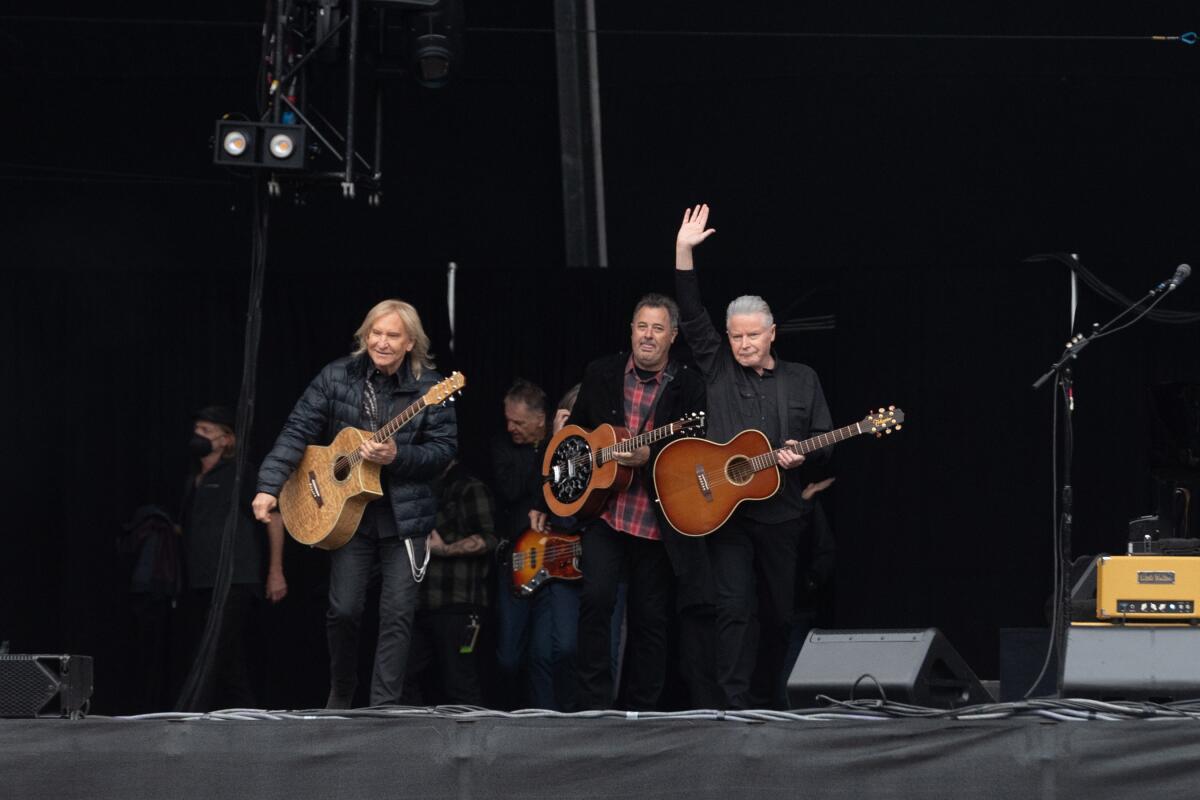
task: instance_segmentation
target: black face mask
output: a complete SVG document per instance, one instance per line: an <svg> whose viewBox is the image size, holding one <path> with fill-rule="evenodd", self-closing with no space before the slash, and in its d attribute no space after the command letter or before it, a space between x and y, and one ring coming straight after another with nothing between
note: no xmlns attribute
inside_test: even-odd
<svg viewBox="0 0 1200 800"><path fill-rule="evenodd" d="M213 449L212 442L207 438L198 434L194 434L187 445L192 456L199 459L209 455Z"/></svg>

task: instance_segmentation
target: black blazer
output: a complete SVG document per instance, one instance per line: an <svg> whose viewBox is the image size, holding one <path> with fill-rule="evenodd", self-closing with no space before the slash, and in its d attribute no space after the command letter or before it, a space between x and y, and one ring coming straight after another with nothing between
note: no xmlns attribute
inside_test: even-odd
<svg viewBox="0 0 1200 800"><path fill-rule="evenodd" d="M596 359L587 366L578 397L568 422L590 431L602 423L625 427L624 402L624 372L630 353L624 352ZM711 602L707 552L703 539L681 535L669 525L656 502L654 506L663 540L679 583L677 607L683 608L696 603ZM653 425L657 427L679 419L690 413L706 410L705 383L698 371L675 359L668 364L667 373L671 377L662 388L654 409ZM647 464L636 470L635 480L641 480L652 500L656 500L651 471L659 452L671 439L651 445L651 457Z"/></svg>

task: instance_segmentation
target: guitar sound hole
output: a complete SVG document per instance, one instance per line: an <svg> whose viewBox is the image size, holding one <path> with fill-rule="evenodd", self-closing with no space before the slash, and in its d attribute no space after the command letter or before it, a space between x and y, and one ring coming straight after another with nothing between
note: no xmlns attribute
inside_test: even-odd
<svg viewBox="0 0 1200 800"><path fill-rule="evenodd" d="M754 474L754 470L752 469L748 458L744 456L737 456L729 461L726 467L726 476L732 484L739 486L749 483Z"/></svg>
<svg viewBox="0 0 1200 800"><path fill-rule="evenodd" d="M349 461L344 457L339 457L334 464L334 478L339 481L345 480L349 476L351 469Z"/></svg>
<svg viewBox="0 0 1200 800"><path fill-rule="evenodd" d="M561 503L571 503L582 497L590 482L592 471L591 449L584 437L572 436L563 440L554 451L550 464L550 478L551 490L555 498Z"/></svg>

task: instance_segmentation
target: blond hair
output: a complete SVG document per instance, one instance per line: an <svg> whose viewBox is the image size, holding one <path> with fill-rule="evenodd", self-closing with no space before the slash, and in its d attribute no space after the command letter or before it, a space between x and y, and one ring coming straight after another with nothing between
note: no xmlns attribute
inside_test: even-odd
<svg viewBox="0 0 1200 800"><path fill-rule="evenodd" d="M366 352L368 336L372 327L380 318L394 313L400 317L406 332L413 342L410 368L414 377L420 378L423 369L434 369L433 355L430 351L430 340L423 327L419 315L414 306L400 299L388 299L377 304L368 311L362 323L355 334L356 349L351 354L357 356Z"/></svg>

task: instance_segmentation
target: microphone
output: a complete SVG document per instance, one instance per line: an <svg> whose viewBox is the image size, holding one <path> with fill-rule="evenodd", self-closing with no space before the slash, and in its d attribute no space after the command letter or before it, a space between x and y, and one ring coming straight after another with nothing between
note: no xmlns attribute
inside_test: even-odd
<svg viewBox="0 0 1200 800"><path fill-rule="evenodd" d="M1166 291L1171 291L1175 289L1185 281L1191 275L1191 266L1185 263L1179 265L1176 269L1174 275L1166 283Z"/></svg>

